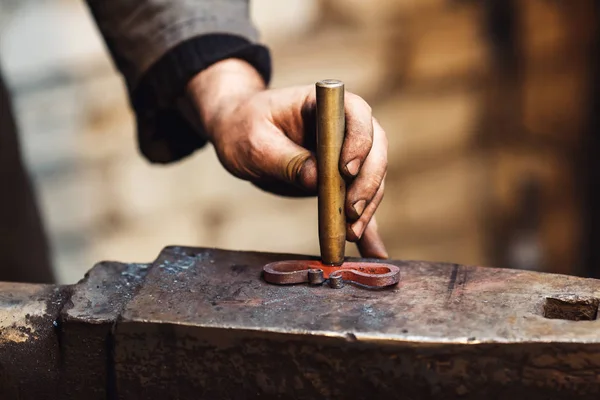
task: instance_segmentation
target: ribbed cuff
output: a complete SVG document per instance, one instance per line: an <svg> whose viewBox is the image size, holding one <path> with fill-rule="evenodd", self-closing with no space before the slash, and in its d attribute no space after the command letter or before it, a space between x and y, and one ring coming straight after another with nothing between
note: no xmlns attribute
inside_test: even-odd
<svg viewBox="0 0 600 400"><path fill-rule="evenodd" d="M139 147L141 152L149 161L157 163L168 163L184 158L206 144L205 133L190 125L181 114L175 105L177 99L184 95L187 84L199 72L220 61L230 58L242 59L252 65L268 85L271 75L271 64L270 53L266 47L252 43L243 37L227 34L209 34L190 39L173 48L167 53L147 71L131 94L132 105L136 115Z"/></svg>

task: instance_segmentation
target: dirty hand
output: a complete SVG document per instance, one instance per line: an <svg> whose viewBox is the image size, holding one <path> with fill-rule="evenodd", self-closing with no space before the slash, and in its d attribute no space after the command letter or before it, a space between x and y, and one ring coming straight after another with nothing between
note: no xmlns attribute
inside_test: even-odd
<svg viewBox="0 0 600 400"><path fill-rule="evenodd" d="M230 59L215 64L192 79L187 88L189 96L197 108L207 133L223 166L232 174L272 193L288 196L312 196L317 194L317 175L315 154L316 136L315 85L280 89L266 90L262 79L252 66L240 60ZM357 95L346 92L345 99L346 121L346 134L340 161L340 170L348 183L346 201L346 213L348 221L347 239L357 244L362 257L387 258L387 252L378 233L374 214L384 195L384 182L387 166L387 140L385 132L373 117L369 105Z"/></svg>

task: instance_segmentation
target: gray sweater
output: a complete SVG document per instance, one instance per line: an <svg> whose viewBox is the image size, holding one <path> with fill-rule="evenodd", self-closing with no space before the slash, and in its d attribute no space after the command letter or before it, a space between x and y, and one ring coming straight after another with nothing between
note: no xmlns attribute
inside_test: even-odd
<svg viewBox="0 0 600 400"><path fill-rule="evenodd" d="M152 162L169 162L183 158L205 143L200 129L191 126L174 106L183 93L186 83L201 70L218 61L228 58L238 58L246 60L259 71L268 84L270 77L270 57L267 49L256 43L257 33L249 18L248 0L87 0L115 62L125 79L130 95L131 103L137 117L138 139L141 152Z"/></svg>

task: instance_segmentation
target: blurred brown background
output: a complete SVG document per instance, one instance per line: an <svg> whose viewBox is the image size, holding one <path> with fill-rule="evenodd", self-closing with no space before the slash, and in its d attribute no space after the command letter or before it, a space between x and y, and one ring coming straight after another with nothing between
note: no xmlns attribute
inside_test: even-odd
<svg viewBox="0 0 600 400"><path fill-rule="evenodd" d="M600 126L595 110L600 109L598 85L598 7L594 1L504 0L472 1L428 0L254 0L251 13L274 57L273 87L312 83L325 77L345 80L348 89L368 99L390 140L386 197L377 217L392 258L421 259L520 268L595 276L598 213L595 188ZM167 244L210 246L235 249L318 254L316 201L276 198L228 175L219 164L210 146L183 162L166 167L151 166L139 156L134 139L134 127L122 83L81 0L0 0L0 59L13 92L26 160L36 183L61 282L75 282L98 260L149 261Z"/></svg>

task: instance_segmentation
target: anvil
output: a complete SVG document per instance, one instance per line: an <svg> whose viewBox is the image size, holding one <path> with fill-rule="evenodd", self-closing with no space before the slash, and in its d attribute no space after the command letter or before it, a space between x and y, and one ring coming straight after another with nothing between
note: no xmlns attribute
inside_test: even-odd
<svg viewBox="0 0 600 400"><path fill-rule="evenodd" d="M235 252L212 249L169 247L151 264L100 263L76 286L58 287L0 283L0 398L71 399L252 399L257 398L334 399L344 398L413 399L597 399L600 394L600 323L597 316L600 280L515 270L414 261L388 261L400 269L400 284L374 292L349 285L339 291L323 287L271 285L259 279L264 264L289 259L316 259L299 255Z"/></svg>

